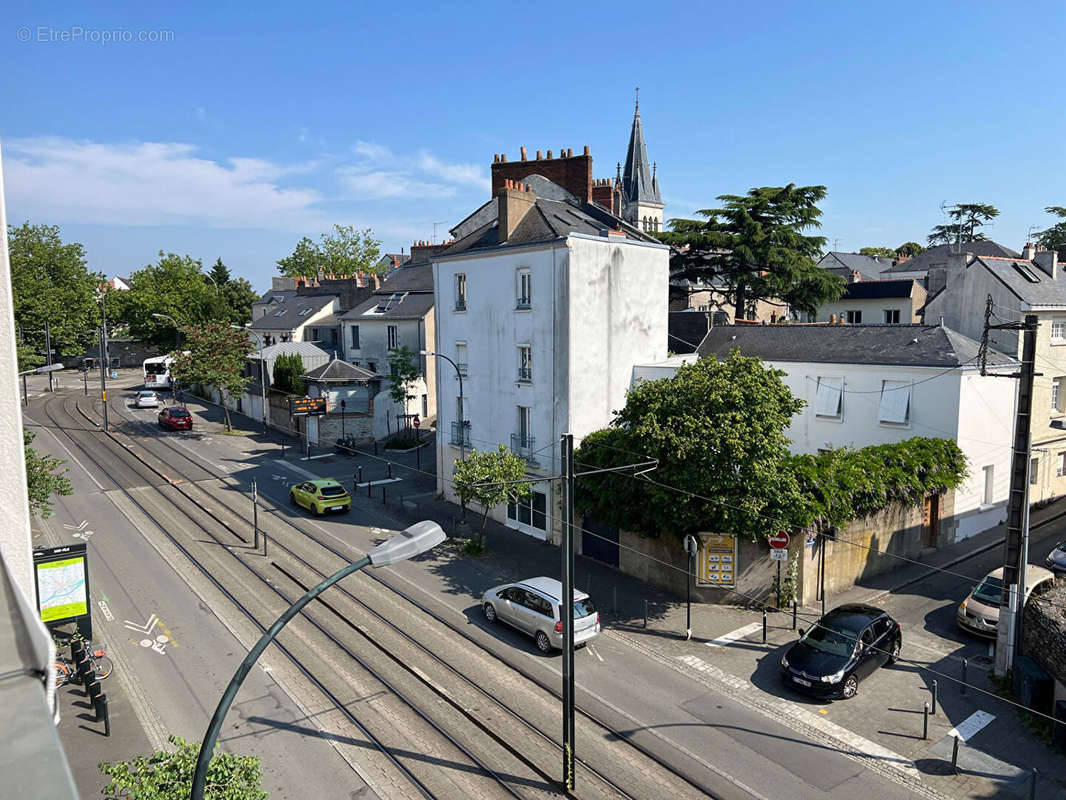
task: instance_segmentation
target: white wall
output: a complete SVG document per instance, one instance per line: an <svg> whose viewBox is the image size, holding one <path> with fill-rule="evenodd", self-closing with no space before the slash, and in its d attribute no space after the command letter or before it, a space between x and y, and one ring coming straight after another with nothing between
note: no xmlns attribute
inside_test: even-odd
<svg viewBox="0 0 1066 800"><path fill-rule="evenodd" d="M899 324L910 323L914 321L914 311L912 298L902 298L859 299L853 300L843 299L826 303L818 309L817 315L813 321L827 322L833 314L838 321L846 318L846 311L860 310L862 314L862 324L884 324L884 310L899 310Z"/></svg>

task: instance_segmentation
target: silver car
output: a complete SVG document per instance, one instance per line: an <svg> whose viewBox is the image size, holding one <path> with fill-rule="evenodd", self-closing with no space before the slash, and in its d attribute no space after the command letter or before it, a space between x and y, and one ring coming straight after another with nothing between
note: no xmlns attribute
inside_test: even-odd
<svg viewBox="0 0 1066 800"><path fill-rule="evenodd" d="M562 595L561 581L546 577L536 577L513 583L502 584L486 591L482 599L485 616L490 623L500 620L533 637L537 647L543 654L562 647L562 622L560 602ZM574 645L586 643L600 633L599 614L588 594L575 589L574 594Z"/></svg>
<svg viewBox="0 0 1066 800"><path fill-rule="evenodd" d="M155 392L146 390L144 391L139 391L136 398L135 405L138 408L157 408L159 405L159 398Z"/></svg>
<svg viewBox="0 0 1066 800"><path fill-rule="evenodd" d="M999 567L991 572L974 588L966 599L958 606L956 620L960 628L975 635L994 638L997 634L1002 589L1003 568ZM1054 586L1054 573L1037 565L1027 564L1026 569L1024 604L1033 594L1041 595Z"/></svg>

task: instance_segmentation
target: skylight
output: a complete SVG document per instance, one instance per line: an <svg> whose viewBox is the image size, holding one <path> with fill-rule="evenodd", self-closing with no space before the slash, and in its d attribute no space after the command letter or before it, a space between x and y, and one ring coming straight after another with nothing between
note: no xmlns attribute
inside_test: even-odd
<svg viewBox="0 0 1066 800"><path fill-rule="evenodd" d="M280 317L286 314L287 313L287 309L283 309L276 311L274 314L275 317Z"/></svg>
<svg viewBox="0 0 1066 800"><path fill-rule="evenodd" d="M312 309L312 308L308 307L310 308L305 308L300 310L299 315L300 316L306 316L311 313Z"/></svg>
<svg viewBox="0 0 1066 800"><path fill-rule="evenodd" d="M1039 283L1040 279L1027 264L1016 262L1012 262L1013 267L1028 281L1032 283Z"/></svg>
<svg viewBox="0 0 1066 800"><path fill-rule="evenodd" d="M393 293L386 299L378 303L374 313L382 314L387 312L393 307L401 302L406 296L407 292L401 293Z"/></svg>

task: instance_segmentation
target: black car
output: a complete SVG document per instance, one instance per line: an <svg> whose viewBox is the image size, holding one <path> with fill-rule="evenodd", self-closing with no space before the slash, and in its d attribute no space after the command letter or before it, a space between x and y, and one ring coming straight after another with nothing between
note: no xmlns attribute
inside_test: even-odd
<svg viewBox="0 0 1066 800"><path fill-rule="evenodd" d="M847 604L830 611L805 632L801 629L800 638L781 659L782 676L786 685L795 690L825 698L852 698L856 693L860 682L882 665L895 663L899 655L902 642L901 626L883 610L868 605Z"/></svg>

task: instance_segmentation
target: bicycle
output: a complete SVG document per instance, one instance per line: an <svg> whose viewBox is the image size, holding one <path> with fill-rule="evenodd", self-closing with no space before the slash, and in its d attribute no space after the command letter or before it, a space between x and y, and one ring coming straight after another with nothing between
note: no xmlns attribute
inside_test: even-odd
<svg viewBox="0 0 1066 800"><path fill-rule="evenodd" d="M90 641L86 649L90 665L97 680L102 680L108 677L113 671L113 662L106 654L106 647L92 648ZM72 681L74 677L74 670L66 659L58 658L54 665L56 672L56 686L60 687Z"/></svg>

